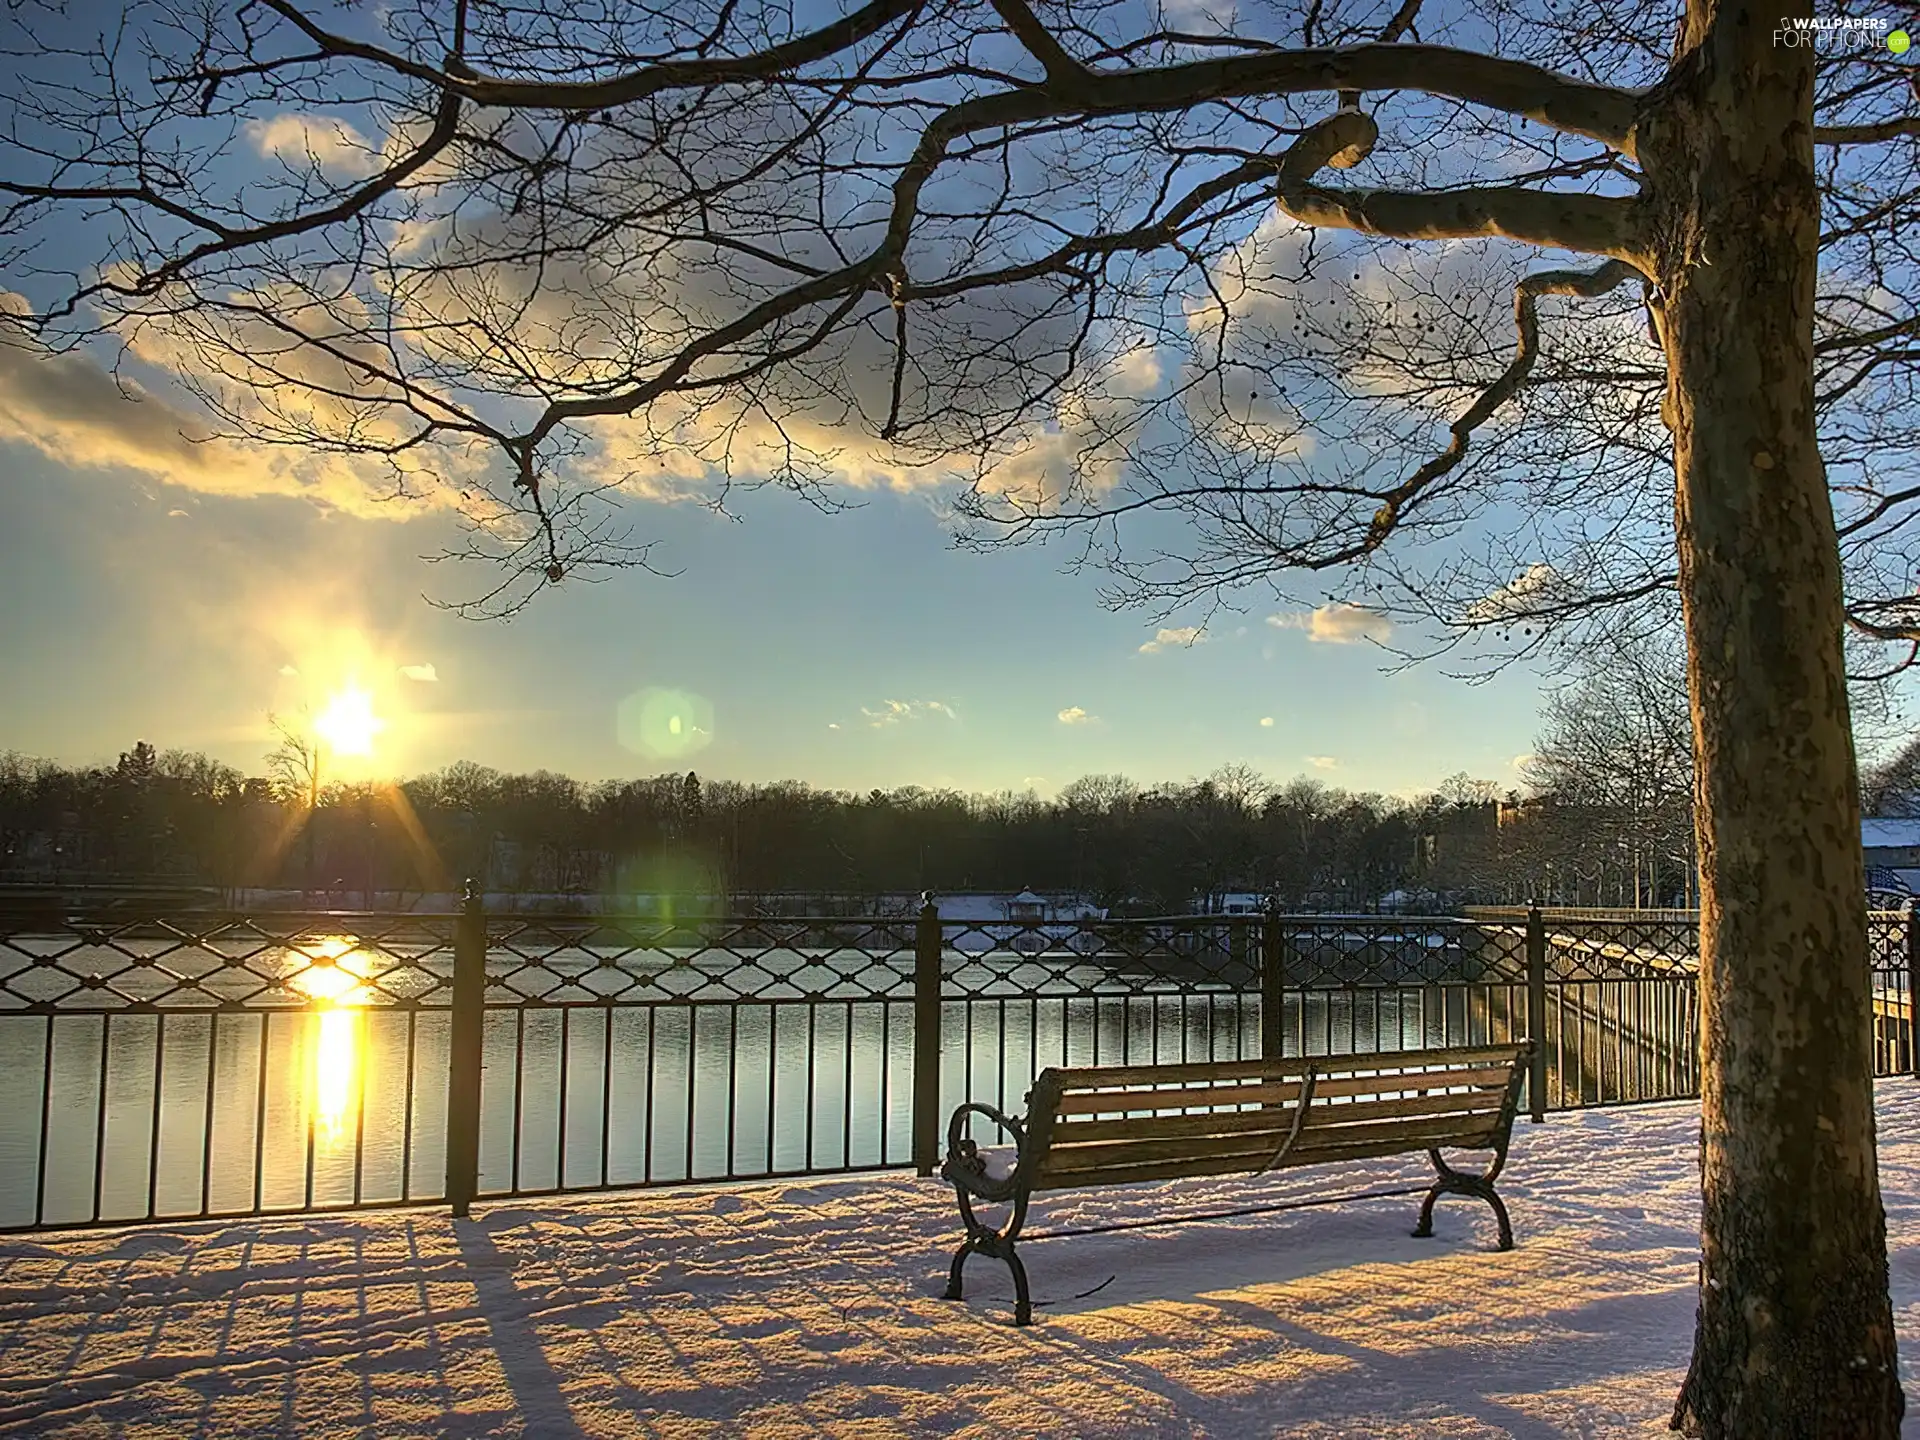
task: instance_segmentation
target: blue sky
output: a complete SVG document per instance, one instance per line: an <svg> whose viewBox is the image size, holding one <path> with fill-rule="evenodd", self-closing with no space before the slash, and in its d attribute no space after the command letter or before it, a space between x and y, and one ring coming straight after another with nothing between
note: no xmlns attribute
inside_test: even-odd
<svg viewBox="0 0 1920 1440"><path fill-rule="evenodd" d="M422 594L458 599L486 577L418 559L453 538L441 514L399 522L324 512L297 498L213 496L123 467L64 464L17 442L0 447L0 600L10 621L0 632L0 746L71 761L108 760L135 739L207 752L251 772L260 770L270 709L291 712L357 680L389 723L372 764L406 774L465 758L508 769L551 768L594 779L686 768L738 780L798 779L833 787L1057 788L1083 773L1121 771L1143 781L1185 778L1240 760L1278 778L1304 772L1348 788L1414 792L1460 769L1505 782L1532 735L1538 697L1532 677L1515 672L1474 688L1428 669L1387 677L1378 647L1266 624L1277 605L1217 617L1206 641L1140 652L1157 631L1142 615L1104 612L1092 577L1061 574L1062 553L1031 549L984 555L952 551L927 496L872 495L859 511L823 517L781 492L743 496L738 524L693 506L628 502L677 578L631 573L550 591L513 623L467 622L428 606ZM711 710L710 742L674 756L621 746L620 703L651 691L675 693Z"/></svg>
<svg viewBox="0 0 1920 1440"><path fill-rule="evenodd" d="M797 779L841 789L916 785L1052 791L1086 772L1123 772L1142 782L1187 778L1242 761L1277 779L1304 773L1347 788L1414 793L1459 770L1510 785L1537 723L1538 677L1520 666L1479 687L1451 681L1432 666L1393 676L1354 618L1250 599L1246 613L1216 613L1199 644L1164 639L1147 616L1103 611L1094 576L1063 574L1068 547L971 555L949 547L934 489L860 491L861 509L826 517L778 490L737 497L738 524L693 504L629 497L627 514L675 579L635 572L551 589L511 624L464 622L421 598L461 599L487 587L487 575L420 560L457 539L447 508L383 509L349 467L293 452L187 444L192 409L165 382L179 355L153 336L125 373L154 387L145 401L127 400L91 359L0 352L0 667L0 746L71 762L108 761L136 740L206 752L256 774L272 742L266 715L321 709L345 685L363 687L386 722L371 768L406 775L465 758L505 769L551 768L591 779L686 769L739 780ZM237 165L329 152L340 124L287 112L229 136ZM683 731L666 749L622 741L622 702L629 720L679 707ZM0 288L35 289L31 276L0 276Z"/></svg>

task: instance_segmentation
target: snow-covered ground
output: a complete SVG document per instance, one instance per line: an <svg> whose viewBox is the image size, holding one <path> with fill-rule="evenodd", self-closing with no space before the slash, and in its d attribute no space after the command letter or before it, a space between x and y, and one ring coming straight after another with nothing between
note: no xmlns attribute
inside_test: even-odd
<svg viewBox="0 0 1920 1440"><path fill-rule="evenodd" d="M0 1239L0 1435L153 1437L330 1436L1055 1436L1546 1437L1662 1434L1690 1337L1697 1216L1694 1117L1686 1104L1562 1115L1518 1128L1507 1194L1520 1246L1497 1254L1486 1207L1457 1197L1442 1202L1432 1240L1410 1239L1411 1197L1034 1245L1025 1251L1042 1317L1030 1330L1012 1328L1004 1267L976 1257L965 1304L938 1299L956 1229L950 1191L906 1176L651 1193L482 1209L467 1223L428 1211L152 1227L70 1237ZM1920 1351L1920 1085L1898 1078L1881 1083L1882 1169L1890 1220L1893 1286L1912 1388ZM1309 1171L1251 1182L1194 1182L1037 1203L1036 1229L1321 1192L1335 1172ZM1342 1184L1418 1180L1424 1161L1339 1175Z"/></svg>

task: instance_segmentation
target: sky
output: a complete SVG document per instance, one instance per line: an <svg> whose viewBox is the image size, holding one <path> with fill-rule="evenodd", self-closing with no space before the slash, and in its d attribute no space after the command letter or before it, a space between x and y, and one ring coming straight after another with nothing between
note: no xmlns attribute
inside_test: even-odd
<svg viewBox="0 0 1920 1440"><path fill-rule="evenodd" d="M506 770L547 768L594 780L685 769L742 781L798 780L839 789L924 785L1051 792L1084 773L1122 772L1142 781L1181 779L1242 761L1278 779L1304 773L1346 788L1415 792L1461 769L1509 784L1536 722L1535 677L1513 673L1471 688L1427 668L1388 677L1385 653L1347 626L1271 605L1221 617L1192 645L1141 616L1103 610L1092 577L1062 574L1065 552L1030 549L982 555L952 550L929 495L872 494L861 509L824 516L779 491L745 496L734 522L696 506L628 501L628 516L663 545L655 558L678 575L623 572L604 583L560 585L511 622L463 621L428 602L464 598L487 580L483 572L421 560L456 538L444 514L415 509L407 519L362 518L289 497L213 495L128 466L64 463L18 441L0 445L0 605L10 620L0 633L0 747L72 762L110 761L137 740L203 752L257 774L271 745L267 713L294 715L357 683L386 722L364 767L410 775L464 758Z"/></svg>
<svg viewBox="0 0 1920 1440"><path fill-rule="evenodd" d="M1303 774L1349 789L1414 794L1459 771L1512 786L1537 724L1540 676L1523 666L1471 687L1426 666L1394 675L1378 639L1407 640L1376 615L1247 599L1247 610L1155 620L1100 607L1097 576L1067 573L1070 547L971 554L951 548L937 488L879 482L846 494L859 508L825 516L778 490L737 496L737 522L689 501L695 487L663 483L624 497L625 516L671 578L635 571L549 588L511 623L465 621L428 602L469 598L489 587L487 573L422 560L459 539L446 504L382 505L350 466L313 453L190 442L206 429L166 376L187 363L156 330L129 356L123 385L86 353L55 358L0 348L0 675L0 747L72 763L108 762L137 740L205 753L256 774L273 744L270 713L302 723L350 687L363 691L383 725L366 760L336 757L335 776L418 774L463 758L509 771L546 768L593 780L688 770L746 782L794 779L843 790L908 785L1052 793L1081 774L1119 772L1145 783L1189 778L1238 761L1279 780ZM235 165L332 156L345 121L285 113L232 132ZM31 276L0 274L0 290L35 288Z"/></svg>

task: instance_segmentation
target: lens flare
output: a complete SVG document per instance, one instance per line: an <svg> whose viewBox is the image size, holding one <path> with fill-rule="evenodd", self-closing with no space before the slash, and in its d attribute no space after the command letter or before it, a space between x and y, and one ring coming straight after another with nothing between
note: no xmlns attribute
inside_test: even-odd
<svg viewBox="0 0 1920 1440"><path fill-rule="evenodd" d="M714 732L713 706L705 698L689 692L649 687L626 697L617 708L616 731L619 743L630 752L655 758L676 759L695 754L711 743Z"/></svg>

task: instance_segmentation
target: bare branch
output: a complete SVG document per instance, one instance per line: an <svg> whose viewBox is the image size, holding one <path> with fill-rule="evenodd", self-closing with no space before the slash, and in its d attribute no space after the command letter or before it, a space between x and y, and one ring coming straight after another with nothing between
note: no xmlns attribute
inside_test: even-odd
<svg viewBox="0 0 1920 1440"><path fill-rule="evenodd" d="M1277 188L1281 208L1301 223L1339 228L1398 239L1421 240L1498 236L1534 245L1611 256L1641 271L1652 268L1635 201L1619 197L1539 191L1522 187L1479 187L1421 192L1339 190L1283 180Z"/></svg>
<svg viewBox="0 0 1920 1440"><path fill-rule="evenodd" d="M1920 137L1920 117L1907 116L1867 124L1826 126L1816 127L1814 134L1816 144L1838 146L1880 143L1894 139Z"/></svg>
<svg viewBox="0 0 1920 1440"><path fill-rule="evenodd" d="M1518 340L1516 355L1505 371L1451 427L1451 440L1446 450L1420 467L1384 499L1354 557L1378 548L1430 485L1464 460L1474 431L1512 397L1532 371L1540 350L1536 301L1545 294L1593 298L1643 276L1636 267L1617 259L1590 271L1545 271L1526 276L1515 289L1514 311Z"/></svg>
<svg viewBox="0 0 1920 1440"><path fill-rule="evenodd" d="M1082 85L1089 77L1088 69L1067 52L1056 37L1041 23L1025 0L993 0L993 7L1022 45L1044 68L1047 85L1065 94Z"/></svg>

